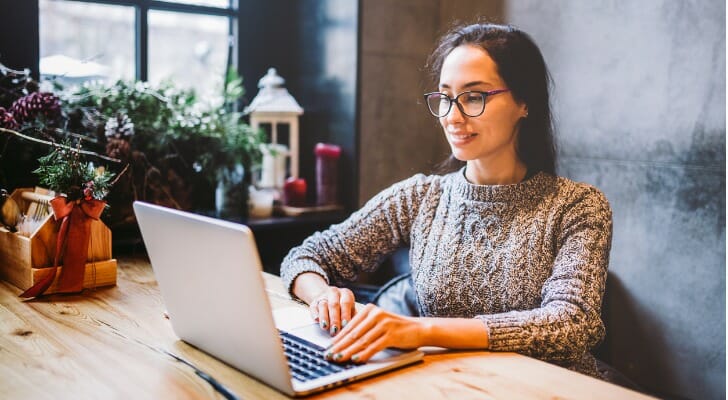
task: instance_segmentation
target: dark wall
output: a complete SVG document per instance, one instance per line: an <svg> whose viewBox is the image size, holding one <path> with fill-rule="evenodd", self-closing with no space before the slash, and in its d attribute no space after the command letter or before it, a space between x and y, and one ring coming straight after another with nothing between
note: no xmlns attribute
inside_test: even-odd
<svg viewBox="0 0 728 400"><path fill-rule="evenodd" d="M540 46L555 80L554 104L558 122L561 174L596 185L606 193L614 212L614 232L607 297L607 361L649 390L664 397L678 396L696 399L725 398L725 209L725 109L725 2L721 0L699 1L612 1L606 2L517 0L507 3L507 19L531 34Z"/></svg>
<svg viewBox="0 0 728 400"><path fill-rule="evenodd" d="M22 70L29 68L33 77L38 79L39 46L38 17L38 5L37 0L20 1L6 0L0 0L0 64L15 70ZM22 147L27 146L27 142L15 137L0 133L0 187L11 191L15 188L31 186L37 182L37 178L32 172L38 165L37 158L45 154L46 150L38 146ZM0 101L0 107L8 108L10 104ZM13 97L0 96L6 100ZM25 148L25 151L18 151L17 148Z"/></svg>
<svg viewBox="0 0 728 400"><path fill-rule="evenodd" d="M357 186L356 107L358 36L358 0L275 0L241 2L239 57L240 72L244 78L248 101L258 93L257 83L269 67L275 67L286 82L286 87L304 109L300 122L300 150L301 174L308 182L310 199L315 192L313 147L319 142L330 142L341 146L343 150L339 173L340 194L346 206L354 207ZM253 14L256 18L245 18Z"/></svg>
<svg viewBox="0 0 728 400"><path fill-rule="evenodd" d="M37 67L39 58L38 5L37 0L26 0L22 1L10 0L0 0L0 48L0 63L10 68L20 70L31 67L33 76L37 79L38 75Z"/></svg>

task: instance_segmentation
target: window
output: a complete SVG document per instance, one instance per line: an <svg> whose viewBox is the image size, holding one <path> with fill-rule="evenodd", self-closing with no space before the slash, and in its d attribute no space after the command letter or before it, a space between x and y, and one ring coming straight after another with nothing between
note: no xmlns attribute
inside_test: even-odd
<svg viewBox="0 0 728 400"><path fill-rule="evenodd" d="M234 0L188 0L166 1L138 0L39 0L40 72L42 78L53 77L63 84L75 84L94 79L112 80L134 78L157 83L166 79L172 79L181 86L191 88L204 97L214 96L220 92L227 67L235 65L236 49L234 29L237 25L237 7Z"/></svg>
<svg viewBox="0 0 728 400"><path fill-rule="evenodd" d="M135 77L134 59L135 53L135 30L134 26L135 12L134 7L86 3L72 1L40 0L39 4L40 54L40 77L55 77L64 83L78 83L91 79L131 79Z"/></svg>
<svg viewBox="0 0 728 400"><path fill-rule="evenodd" d="M229 27L225 17L204 15L186 14L164 11L150 10L149 15L149 56L148 77L150 82L156 82L172 77L181 85L195 88L198 93L204 93L206 89L221 88L227 65Z"/></svg>

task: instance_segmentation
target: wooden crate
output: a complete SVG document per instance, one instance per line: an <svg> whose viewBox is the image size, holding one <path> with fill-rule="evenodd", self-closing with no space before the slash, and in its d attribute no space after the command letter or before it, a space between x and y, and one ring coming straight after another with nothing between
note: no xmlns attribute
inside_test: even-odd
<svg viewBox="0 0 728 400"><path fill-rule="evenodd" d="M60 221L56 221L52 214L48 214L37 229L28 237L8 231L5 227L0 227L0 279L6 280L22 290L28 289L49 273L54 261L56 248L57 233L60 227ZM92 220L91 225L91 235L84 277L83 288L91 288L116 284L116 276L117 262L112 257L112 241L110 229L100 220ZM21 210L27 211L33 206L37 206L23 196L24 192L35 192L30 188L16 189L11 196L18 204ZM57 282L62 268L57 268L56 279L44 294L50 294L56 292Z"/></svg>

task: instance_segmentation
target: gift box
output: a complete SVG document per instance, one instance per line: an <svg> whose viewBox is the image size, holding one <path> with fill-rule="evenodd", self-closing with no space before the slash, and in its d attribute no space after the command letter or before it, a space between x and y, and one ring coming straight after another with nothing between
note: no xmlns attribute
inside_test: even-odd
<svg viewBox="0 0 728 400"><path fill-rule="evenodd" d="M15 285L22 290L26 290L52 272L56 249L57 237L61 221L56 221L48 206L49 196L41 194L31 188L23 188L14 190L11 196L25 215L40 217L38 225L27 237L0 226L0 278ZM116 284L117 261L112 258L112 238L110 229L100 220L92 220L87 259L85 266L83 288L92 288ZM57 282L61 272L63 263L61 259L54 281L44 294L50 294L57 291Z"/></svg>

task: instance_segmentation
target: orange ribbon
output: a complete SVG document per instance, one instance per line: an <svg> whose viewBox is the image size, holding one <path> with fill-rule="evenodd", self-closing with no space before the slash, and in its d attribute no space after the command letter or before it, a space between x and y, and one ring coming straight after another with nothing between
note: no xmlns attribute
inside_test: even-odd
<svg viewBox="0 0 728 400"><path fill-rule="evenodd" d="M57 236L56 251L52 272L24 292L19 296L26 298L37 297L43 294L54 281L61 256L63 260L63 266L58 283L58 293L74 293L82 291L86 260L88 256L88 249L92 220L98 220L105 207L105 201L93 199L88 200L68 201L66 197L59 196L50 201L56 221L62 219L61 225Z"/></svg>

